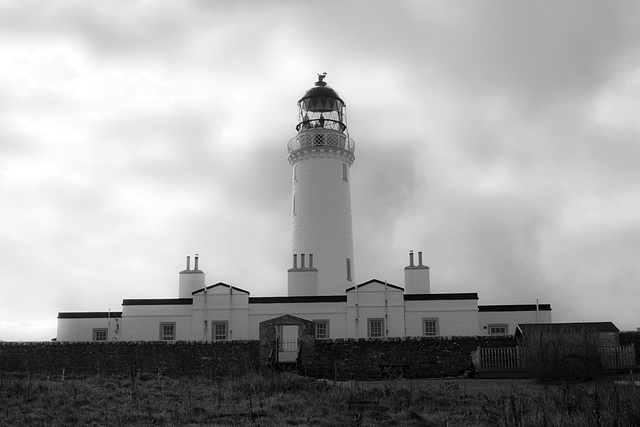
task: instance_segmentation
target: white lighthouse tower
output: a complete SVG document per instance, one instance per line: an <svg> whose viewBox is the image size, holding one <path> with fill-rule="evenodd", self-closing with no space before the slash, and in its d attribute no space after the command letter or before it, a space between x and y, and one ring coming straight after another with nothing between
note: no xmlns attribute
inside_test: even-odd
<svg viewBox="0 0 640 427"><path fill-rule="evenodd" d="M327 85L324 74L318 74L318 82L298 101L299 113L298 134L288 142L289 162L293 167L292 216L292 244L293 266L289 271L288 294L292 296L341 295L355 283L354 268L350 181L350 168L354 161L355 144L348 136L345 104L336 91Z"/></svg>

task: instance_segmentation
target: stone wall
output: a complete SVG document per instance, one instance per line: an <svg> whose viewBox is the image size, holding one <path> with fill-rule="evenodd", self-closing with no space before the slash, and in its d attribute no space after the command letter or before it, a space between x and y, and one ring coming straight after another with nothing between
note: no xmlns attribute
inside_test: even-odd
<svg viewBox="0 0 640 427"><path fill-rule="evenodd" d="M202 376L215 378L227 375L234 375L264 368L268 365L261 355L261 341L237 341L217 343L191 342L157 342L76 342L0 343L0 372L25 372L49 375L61 375L64 369L65 375L130 375L140 373L160 374L170 376ZM508 347L516 345L512 337L454 337L450 338L421 338L361 340L316 340L313 346L304 346L312 352L304 355L304 374L314 377L336 379L377 379L387 375L392 376L402 375L410 378L443 377L459 375L471 366L470 353L479 346L494 347Z"/></svg>
<svg viewBox="0 0 640 427"><path fill-rule="evenodd" d="M136 375L140 373L169 376L202 376L210 378L217 378L227 375L241 375L247 372L268 369L261 359L261 342L256 340L213 343L180 341L176 342L74 342L0 343L0 372L21 372L48 375L61 375L64 370L66 376L100 375ZM419 338L359 339L315 340L312 352L304 357L304 374L315 377L341 380L358 379L378 379L386 376L393 377L401 375L408 378L439 378L460 375L471 366L471 352L478 347L514 347L516 343L513 337L427 337ZM620 344L625 345L635 343L637 352L640 348L640 332L620 333Z"/></svg>
<svg viewBox="0 0 640 427"><path fill-rule="evenodd" d="M394 338L369 340L363 339L325 340L316 341L313 360L313 364L306 367L306 374L315 377L333 379L374 379L401 376L408 378L439 378L461 375L471 367L471 354L478 346L487 347L515 347L516 343L513 337L427 337L423 338Z"/></svg>
<svg viewBox="0 0 640 427"><path fill-rule="evenodd" d="M169 376L202 376L215 378L226 375L239 375L259 367L260 361L258 341L236 341L216 343L192 342L183 341L173 342L154 341L156 342L74 342L0 343L0 372L24 372L47 375L62 375L63 369L66 376L96 375L134 375L140 373L159 374Z"/></svg>

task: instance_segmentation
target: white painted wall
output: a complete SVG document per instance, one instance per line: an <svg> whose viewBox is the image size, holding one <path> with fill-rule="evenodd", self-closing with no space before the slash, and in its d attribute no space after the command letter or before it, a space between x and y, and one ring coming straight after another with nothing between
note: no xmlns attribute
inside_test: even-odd
<svg viewBox="0 0 640 427"><path fill-rule="evenodd" d="M160 323L169 322L175 322L176 326L176 340L192 340L192 305L123 305L122 326L122 340L129 341L137 341L135 340L148 341L159 340L160 336Z"/></svg>
<svg viewBox="0 0 640 427"><path fill-rule="evenodd" d="M478 325L478 307L476 298L467 300L435 300L405 301L406 336L423 336L423 318L437 318L439 327L439 336L473 336L477 335L476 325Z"/></svg>
<svg viewBox="0 0 640 427"><path fill-rule="evenodd" d="M538 316L536 316L536 311L503 311L479 312L479 328L478 335L485 336L489 334L487 325L491 325L508 324L508 334L513 335L518 324L533 323L552 323L552 318L551 311L547 310L538 312Z"/></svg>
<svg viewBox="0 0 640 427"><path fill-rule="evenodd" d="M292 213L292 254L314 254L314 267L318 269L318 295L343 295L346 288L355 285L355 270L354 265L349 166L340 149L324 147L304 148L304 154L297 157L297 161L293 166L295 170L293 185L294 206ZM347 257L351 260L351 281L347 281ZM343 180L343 164L347 164L348 180Z"/></svg>
<svg viewBox="0 0 640 427"><path fill-rule="evenodd" d="M430 294L430 279L429 268L425 266L422 267L405 267L404 271L405 279L405 290L407 294Z"/></svg>
<svg viewBox="0 0 640 427"><path fill-rule="evenodd" d="M191 298L193 292L198 290L204 288L205 284L205 273L201 271L184 271L179 273L179 298Z"/></svg>
<svg viewBox="0 0 640 427"><path fill-rule="evenodd" d="M58 318L56 337L57 341L93 341L93 329L97 329L108 328L108 333L107 340L110 341L120 340L120 328L117 327L119 323L121 327L121 319L113 318L110 319L106 318Z"/></svg>
<svg viewBox="0 0 640 427"><path fill-rule="evenodd" d="M355 289L351 290L347 293L347 307L348 329L347 333L350 338L368 338L368 319L384 319L385 329L385 333L387 337L400 337L404 336L405 323L404 316L404 302L403 291L393 286L386 286L382 283L376 281L357 288L357 294Z"/></svg>
<svg viewBox="0 0 640 427"><path fill-rule="evenodd" d="M230 294L228 286L219 286L209 289L206 296L202 292L193 296L193 305L124 305L122 318L62 318L58 319L57 337L58 341L91 341L93 328L109 328L108 340L158 340L160 335L160 323L169 322L176 323L176 340L209 340L212 320L228 321L231 340L259 339L259 323L287 314L309 320L329 320L329 338L368 338L368 319L384 319L387 337L423 336L423 318L438 319L439 336L460 336L489 335L486 326L494 324L507 324L509 334L513 334L517 325L524 323L552 323L551 311L540 311L536 317L536 311L478 311L477 300L438 299L434 300L404 301L403 290L388 286L386 291L383 283L373 282L358 288L356 310L356 294L354 289L347 293L347 301L333 302L249 303L249 294L233 288ZM204 333L205 314L208 323L206 337ZM120 333L115 333L118 324ZM233 309L229 309L231 302Z"/></svg>
<svg viewBox="0 0 640 427"><path fill-rule="evenodd" d="M313 296L318 295L318 271L315 269L300 269L302 268L295 269L293 268L288 270L288 296Z"/></svg>
<svg viewBox="0 0 640 427"><path fill-rule="evenodd" d="M249 307L248 300L249 294L229 287L225 285L220 285L207 289L206 295L203 291L193 295L192 339L197 340L211 340L211 322L216 321L224 321L228 322L229 334L229 340L244 340L249 339L248 321L249 317ZM205 333L204 322L206 316L207 322L207 328Z"/></svg>

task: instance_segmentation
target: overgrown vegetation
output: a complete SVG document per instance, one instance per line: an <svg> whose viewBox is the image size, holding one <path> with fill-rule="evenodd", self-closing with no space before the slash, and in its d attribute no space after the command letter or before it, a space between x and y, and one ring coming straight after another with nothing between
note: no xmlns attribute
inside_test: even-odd
<svg viewBox="0 0 640 427"><path fill-rule="evenodd" d="M559 333L542 332L538 334L528 336L524 342L523 363L525 370L530 373L531 377L539 381L550 382L601 379L604 375L603 362L599 351L601 344L597 334L584 330L579 332L573 331L563 331Z"/></svg>
<svg viewBox="0 0 640 427"><path fill-rule="evenodd" d="M337 383L325 380L317 380L286 373L247 374L241 377L229 377L222 380L171 378L145 373L124 377L52 378L26 374L0 373L0 426L58 426L75 425L98 426L141 426L226 425L281 426L292 425L325 426L348 425L369 426L381 425L420 426L624 426L640 425L640 389L633 381L627 386L601 382L566 385L531 386L526 388L513 387L509 394L496 391L470 395L455 381L429 386L416 386L417 382L406 380L389 381L378 387L365 387L356 383Z"/></svg>

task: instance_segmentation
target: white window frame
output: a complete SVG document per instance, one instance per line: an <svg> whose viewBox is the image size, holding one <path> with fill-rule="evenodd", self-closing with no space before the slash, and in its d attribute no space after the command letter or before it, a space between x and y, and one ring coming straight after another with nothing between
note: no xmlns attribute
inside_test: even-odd
<svg viewBox="0 0 640 427"><path fill-rule="evenodd" d="M229 332L228 321L211 321L211 338L213 342L227 341L229 338ZM220 326L224 327L224 334L218 334L216 329Z"/></svg>
<svg viewBox="0 0 640 427"><path fill-rule="evenodd" d="M175 341L176 339L176 323L174 322L161 322L159 326L159 340L164 341ZM171 333L166 333L169 331L165 331L164 327L170 327L171 329Z"/></svg>
<svg viewBox="0 0 640 427"><path fill-rule="evenodd" d="M352 281L352 263L350 258L346 258L347 279L347 281Z"/></svg>
<svg viewBox="0 0 640 427"><path fill-rule="evenodd" d="M317 319L319 320L314 320L315 328L315 338L318 339L329 339L330 337L329 320L327 319ZM324 327L324 333L319 333L319 326L320 328Z"/></svg>
<svg viewBox="0 0 640 427"><path fill-rule="evenodd" d="M368 338L385 338L385 325L384 318L368 318L367 321L367 334ZM380 323L380 327L379 336L377 331L378 327L375 326L376 332L374 336L374 329L373 325Z"/></svg>
<svg viewBox="0 0 640 427"><path fill-rule="evenodd" d="M108 341L108 328L94 328L92 331L92 340L95 341ZM99 333L100 335L104 334L104 338L99 337Z"/></svg>
<svg viewBox="0 0 640 427"><path fill-rule="evenodd" d="M488 324L487 327L488 335L491 336L508 336L509 334L509 325L507 324ZM492 329L501 329L499 328L504 328L504 333L492 333Z"/></svg>
<svg viewBox="0 0 640 427"><path fill-rule="evenodd" d="M440 335L439 324L439 318L423 318L422 321L422 328L423 336L438 336ZM431 328L427 328L427 323L431 323L435 324L435 331Z"/></svg>
<svg viewBox="0 0 640 427"><path fill-rule="evenodd" d="M346 163L343 163L343 180L346 182L348 182L348 167Z"/></svg>

